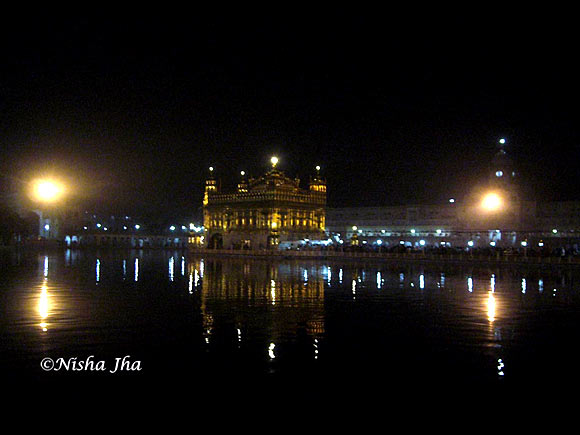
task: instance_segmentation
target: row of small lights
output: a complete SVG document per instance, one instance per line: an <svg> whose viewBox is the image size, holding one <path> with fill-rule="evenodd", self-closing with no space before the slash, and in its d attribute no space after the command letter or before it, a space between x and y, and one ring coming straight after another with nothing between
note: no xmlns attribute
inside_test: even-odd
<svg viewBox="0 0 580 435"><path fill-rule="evenodd" d="M353 231L358 231L358 233L362 233L364 231L359 229L358 228L355 224L352 228ZM416 234L416 230L414 229L410 229L410 233L412 234ZM559 233L558 232L558 230L556 229L552 229L552 233L555 234ZM441 229L437 229L436 232L438 235L442 233L442 231ZM381 233L385 234L386 232L387 231L383 229L382 231L381 229ZM497 233L501 232L499 231L501 230L496 230ZM527 242L522 242L522 244L525 243L527 244ZM525 246L527 245L522 245Z"/></svg>
<svg viewBox="0 0 580 435"><path fill-rule="evenodd" d="M275 156L273 156L272 158L271 156L270 162L274 168L275 168L279 161L279 158ZM318 171L320 171L322 166L318 165L314 168ZM209 169L210 173L214 171L214 167L210 165ZM246 174L246 172L242 170L240 173L243 176L247 175ZM449 202L454 202L454 200L452 201Z"/></svg>
<svg viewBox="0 0 580 435"><path fill-rule="evenodd" d="M190 231L200 232L204 230L203 226L199 227L192 223L190 223L189 228ZM107 227L103 227L101 223L97 223L96 226L98 228L102 228L104 232L108 230L108 228ZM170 231L175 231L177 227L175 225L171 225L169 228ZM138 230L142 227L138 224L137 224L133 226L135 230ZM188 230L187 229L186 225L182 225L181 228L184 231ZM127 226L123 226L123 230L127 230L128 228ZM87 225L83 227L84 230L88 230L88 229Z"/></svg>
<svg viewBox="0 0 580 435"><path fill-rule="evenodd" d="M362 233L364 231L359 229L358 228L355 224L352 228L353 231L358 231L358 233ZM442 233L442 231L441 229L437 229L436 232L438 235ZM415 229L411 229L410 232L411 234L415 234L416 232L416 230ZM386 230L381 230L381 233L385 234L386 232Z"/></svg>
<svg viewBox="0 0 580 435"><path fill-rule="evenodd" d="M472 239L466 244L470 247L473 247L475 243ZM528 241L522 241L521 244L522 247L528 247ZM426 241L422 239L418 242L422 246L426 246ZM375 243L380 246L384 242L379 238ZM545 242L541 241L537 243L539 247L543 247ZM496 242L494 241L490 242L490 244L492 247L496 246ZM411 228L410 232L415 235L415 230ZM351 228L355 231L358 229L355 225ZM558 232L555 228L551 231L555 234ZM437 229L437 234L441 234L441 230ZM400 244L405 244L405 241L400 240ZM359 233L362 233L362 230L358 230ZM381 230L382 233L385 233L385 230ZM365 241L363 241L363 244L368 243ZM442 245L447 242L441 242Z"/></svg>
<svg viewBox="0 0 580 435"><path fill-rule="evenodd" d="M466 244L470 247L474 247L475 242L471 240ZM419 241L419 245L421 246L425 246L427 241L423 240L423 239ZM522 241L521 244L522 247L526 247L528 246L528 242L526 241ZM384 242L380 239L378 239L375 243L380 246ZM541 241L537 243L539 247L543 247L545 242ZM495 247L497 242L493 241L491 243L490 241L490 246ZM401 240L399 243L402 245L406 243L405 241ZM444 245L446 242L442 241L440 245ZM363 241L363 245L364 244L368 243L365 241ZM340 242L342 243L342 239Z"/></svg>
<svg viewBox="0 0 580 435"><path fill-rule="evenodd" d="M97 223L96 226L97 228L101 228L105 231L109 230L108 229L107 227L103 227L101 223ZM133 227L137 230L138 230L142 227L138 224L137 224ZM126 230L129 228L127 226L123 226L123 229ZM84 230L88 230L88 227L86 226L83 227Z"/></svg>

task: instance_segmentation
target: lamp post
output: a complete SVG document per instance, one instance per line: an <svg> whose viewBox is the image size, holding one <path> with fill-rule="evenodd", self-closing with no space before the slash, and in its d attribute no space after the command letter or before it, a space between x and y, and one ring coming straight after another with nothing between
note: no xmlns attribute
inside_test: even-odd
<svg viewBox="0 0 580 435"><path fill-rule="evenodd" d="M31 195L32 199L39 205L39 217L40 221L39 234L45 234L45 238L50 238L51 234L55 235L56 228L54 216L54 206L62 197L65 190L62 184L56 181L48 179L37 179L32 182ZM51 207L52 205L52 210L53 220L46 222L44 216Z"/></svg>
<svg viewBox="0 0 580 435"><path fill-rule="evenodd" d="M63 189L61 185L53 181L49 180L38 180L34 182L34 193L37 200L44 203L51 203L57 200L61 196Z"/></svg>
<svg viewBox="0 0 580 435"><path fill-rule="evenodd" d="M489 212L494 212L499 211L502 206L502 198L496 193L492 192L487 194L483 197L481 205L484 211Z"/></svg>
<svg viewBox="0 0 580 435"><path fill-rule="evenodd" d="M504 224L503 219L507 216L505 215L506 205L503 198L499 193L493 191L485 194L481 200L480 211L484 214L489 216L493 220L486 222L497 228ZM494 235L499 234L499 238L501 241L501 233L499 229L496 229ZM490 245L495 247L496 242L492 239ZM500 217L500 213L504 215Z"/></svg>

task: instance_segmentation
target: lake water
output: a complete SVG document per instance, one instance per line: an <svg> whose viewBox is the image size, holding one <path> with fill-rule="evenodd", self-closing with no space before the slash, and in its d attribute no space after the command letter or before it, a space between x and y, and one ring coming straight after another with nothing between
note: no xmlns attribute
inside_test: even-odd
<svg viewBox="0 0 580 435"><path fill-rule="evenodd" d="M580 342L580 269L505 268L468 265L409 264L385 262L271 260L239 258L191 257L180 251L68 251L0 251L0 369L3 380L120 382L119 380L215 384L219 382L291 380L295 382L363 383L377 385L484 383L490 385L549 383L563 385L578 381L576 348Z"/></svg>

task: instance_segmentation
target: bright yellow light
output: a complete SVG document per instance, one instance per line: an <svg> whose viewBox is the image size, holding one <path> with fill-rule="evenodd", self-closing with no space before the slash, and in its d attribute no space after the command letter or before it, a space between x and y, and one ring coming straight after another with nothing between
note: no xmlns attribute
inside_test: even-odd
<svg viewBox="0 0 580 435"><path fill-rule="evenodd" d="M489 193L483 198L482 202L482 206L485 210L490 211L495 211L499 209L501 207L502 203L500 196L495 193Z"/></svg>
<svg viewBox="0 0 580 435"><path fill-rule="evenodd" d="M270 161L271 161L272 166L275 167L279 161L279 159L275 156L273 156Z"/></svg>
<svg viewBox="0 0 580 435"><path fill-rule="evenodd" d="M55 182L48 180L39 180L35 182L33 192L36 199L43 202L52 202L58 199L62 193L64 188Z"/></svg>
<svg viewBox="0 0 580 435"><path fill-rule="evenodd" d="M277 228L277 222L272 222L271 225L272 228L275 229Z"/></svg>

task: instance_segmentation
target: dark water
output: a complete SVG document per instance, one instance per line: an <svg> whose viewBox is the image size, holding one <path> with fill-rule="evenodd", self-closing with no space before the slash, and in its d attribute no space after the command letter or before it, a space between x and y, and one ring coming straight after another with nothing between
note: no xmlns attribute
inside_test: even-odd
<svg viewBox="0 0 580 435"><path fill-rule="evenodd" d="M0 369L3 380L98 382L142 381L194 385L216 385L220 383L290 380L296 385L323 382L338 385L359 384L377 388L394 385L449 384L521 385L543 384L569 386L579 380L577 350L580 343L580 269L530 269L414 264L260 260L189 257L181 252L153 251L68 251L47 253L0 251ZM45 357L56 363L52 371L43 371L40 364ZM113 373L117 358L127 357L125 366ZM93 361L84 368L71 369L72 362ZM62 365L56 370L59 358L69 362L69 369Z"/></svg>

